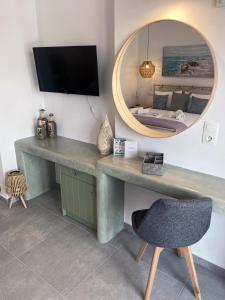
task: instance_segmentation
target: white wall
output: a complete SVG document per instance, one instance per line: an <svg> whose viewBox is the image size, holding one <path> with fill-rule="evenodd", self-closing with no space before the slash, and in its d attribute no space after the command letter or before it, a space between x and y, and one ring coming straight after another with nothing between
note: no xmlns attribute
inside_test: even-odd
<svg viewBox="0 0 225 300"><path fill-rule="evenodd" d="M32 46L37 45L38 37L36 18L35 0L2 0L0 3L0 34L1 38L0 57L0 101L1 107L0 118L1 122L0 133L0 151L2 162L2 174L12 169L16 168L16 161L14 147L14 141L21 138L33 135L34 121L38 110L43 104L43 97L37 92L37 87L32 56ZM1 181L4 181L2 177L1 175Z"/></svg>
<svg viewBox="0 0 225 300"><path fill-rule="evenodd" d="M121 71L121 77L120 77L122 92L127 105L129 107L135 106L138 102L137 96L138 86L138 76L139 70L138 72L139 58L139 41L138 39L134 39L127 50L126 54L123 61Z"/></svg>
<svg viewBox="0 0 225 300"><path fill-rule="evenodd" d="M96 144L96 140L100 125L108 110L111 121L114 119L114 109L111 90L111 75L113 63L114 47L114 41L113 37L114 27L114 5L113 1L101 0L86 0L78 1L68 0L64 1L58 0L37 0L38 23L40 38L40 46L47 46L76 45L97 45L99 66L100 88L100 97L90 97L75 95L71 95L48 93L44 93L46 111L55 113L58 129L58 134L63 136L80 140ZM95 116L92 115L87 99L94 109Z"/></svg>
<svg viewBox="0 0 225 300"><path fill-rule="evenodd" d="M117 52L131 32L149 22L161 19L174 19L189 23L205 35L213 47L215 52L218 68L218 78L217 87L213 103L201 121L186 131L174 137L165 139L155 139L144 137L135 133L127 127L117 114L116 119L116 135L126 137L138 141L139 145L139 149L141 153L150 150L164 152L166 162L172 164L225 178L225 120L224 116L225 106L224 96L225 92L224 80L225 76L225 40L221 38L225 24L225 10L214 8L212 0L200 0L196 1L184 0L160 0L156 1L134 0L115 0L115 51ZM210 231L206 236L194 249L195 254L224 268L225 268L225 238L221 233L223 230L225 222L225 217L214 213ZM148 207L155 195L152 196L150 192L133 186L128 186L126 190L125 208L125 221L130 223L130 212L137 208ZM218 144L214 146L203 145L201 142L202 131L204 120L217 120L221 125ZM217 245L212 249L211 244Z"/></svg>
<svg viewBox="0 0 225 300"><path fill-rule="evenodd" d="M0 156L0 189L1 187L0 193L4 188L4 175L2 163L1 154Z"/></svg>

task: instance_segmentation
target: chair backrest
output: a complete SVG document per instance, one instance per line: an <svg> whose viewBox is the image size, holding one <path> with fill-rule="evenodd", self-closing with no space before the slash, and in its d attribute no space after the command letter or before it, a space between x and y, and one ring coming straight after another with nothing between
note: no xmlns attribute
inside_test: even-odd
<svg viewBox="0 0 225 300"><path fill-rule="evenodd" d="M210 225L212 210L212 200L209 198L202 198L200 199L187 200L167 199L160 199L156 201L146 213L137 231L138 234L146 241L156 246L166 248L175 248L189 246L199 241L207 231Z"/></svg>

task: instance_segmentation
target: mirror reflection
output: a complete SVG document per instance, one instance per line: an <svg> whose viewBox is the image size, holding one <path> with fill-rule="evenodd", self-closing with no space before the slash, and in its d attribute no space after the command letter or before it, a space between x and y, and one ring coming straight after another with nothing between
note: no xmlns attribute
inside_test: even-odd
<svg viewBox="0 0 225 300"><path fill-rule="evenodd" d="M174 134L182 132L196 122L204 112L210 100L214 82L214 68L212 55L206 42L202 36L190 26L176 21L160 21L149 25L140 30L129 46L124 57L121 70L120 79L123 96L130 113L141 123L150 128L157 130L174 132Z"/></svg>

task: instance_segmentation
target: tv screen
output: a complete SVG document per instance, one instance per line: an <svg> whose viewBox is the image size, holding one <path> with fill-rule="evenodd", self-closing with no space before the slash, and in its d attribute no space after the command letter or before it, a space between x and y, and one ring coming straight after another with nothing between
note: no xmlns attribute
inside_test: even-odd
<svg viewBox="0 0 225 300"><path fill-rule="evenodd" d="M37 47L33 48L34 56L38 79L40 91L73 94L88 95L99 96L98 72L97 55L96 46L69 46L65 47Z"/></svg>

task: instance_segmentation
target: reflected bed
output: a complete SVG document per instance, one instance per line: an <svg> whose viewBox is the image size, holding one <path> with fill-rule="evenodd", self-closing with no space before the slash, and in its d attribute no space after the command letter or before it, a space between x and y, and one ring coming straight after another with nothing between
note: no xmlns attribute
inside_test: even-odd
<svg viewBox="0 0 225 300"><path fill-rule="evenodd" d="M200 117L201 111L194 111L193 107L195 106L195 110L199 108L198 106L201 101L205 101L205 107L209 99L212 91L212 87L190 86L162 85L154 85L153 106L148 108L138 107L130 108L130 111L135 118L141 123L147 127L161 130L165 130L174 132L179 133L183 131L189 127L197 121ZM161 100L165 100L163 95L168 93L168 102L166 99L166 103L163 108L159 107L155 107L155 100L160 100L161 96ZM180 101L179 97L184 97L185 95L189 97L187 102L183 107L179 105ZM173 101L174 95L178 98L176 104L177 108L174 109L174 105ZM154 98L158 94L159 99ZM164 104L161 101L160 105ZM202 95L203 99L200 99ZM198 96L198 98L193 96ZM193 101L194 98L195 104Z"/></svg>
<svg viewBox="0 0 225 300"><path fill-rule="evenodd" d="M163 130L167 130L177 132L181 132L187 128L196 121L199 117L198 115L184 112L185 116L183 120L177 120L176 117L176 113L173 111L164 110L152 109L153 108L142 109L142 113L137 113L140 108L133 108L135 109L130 109L131 112L139 122L143 124L148 127L155 128Z"/></svg>

